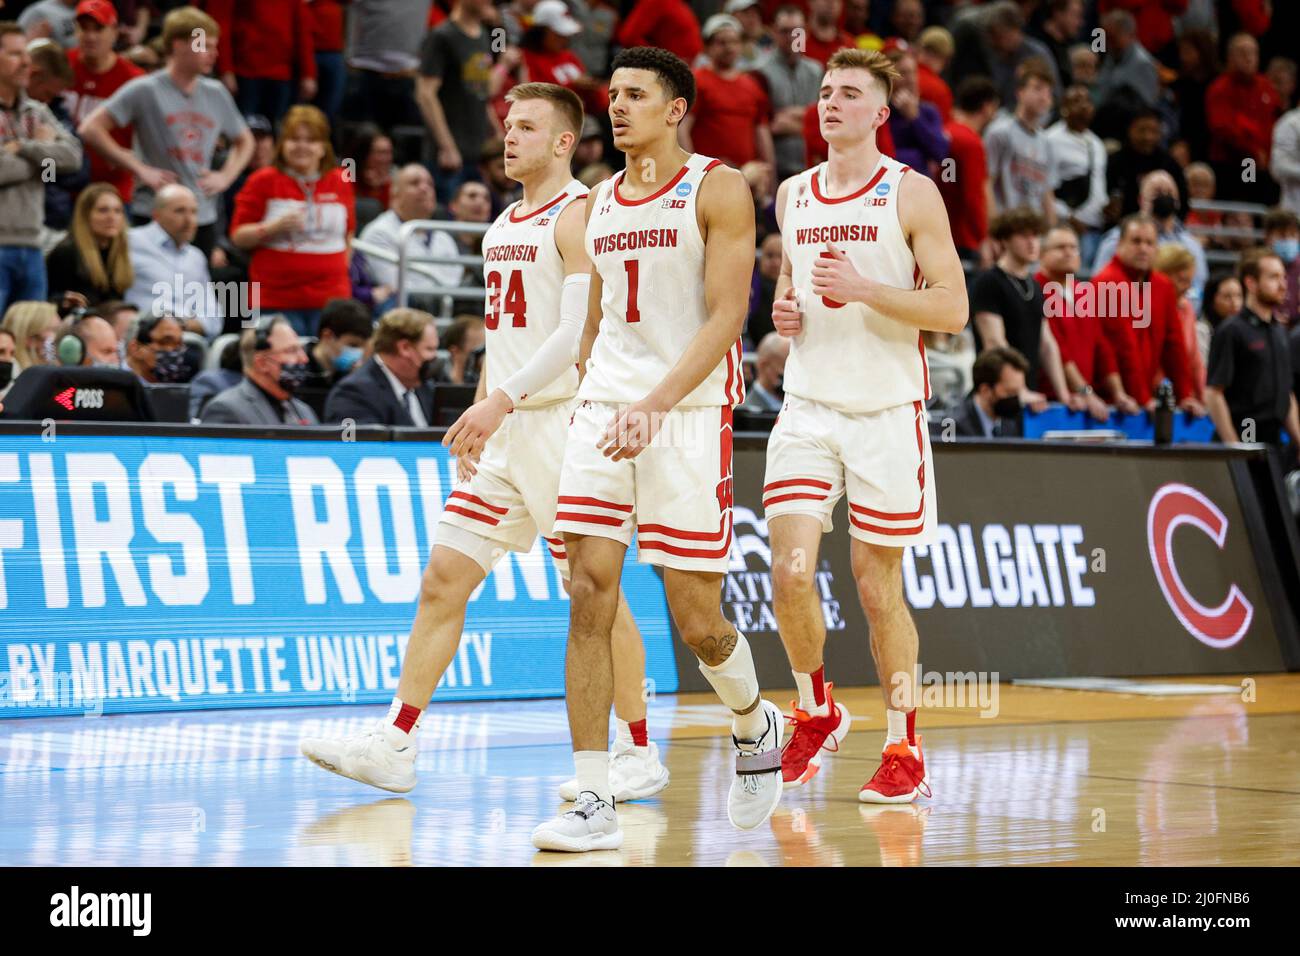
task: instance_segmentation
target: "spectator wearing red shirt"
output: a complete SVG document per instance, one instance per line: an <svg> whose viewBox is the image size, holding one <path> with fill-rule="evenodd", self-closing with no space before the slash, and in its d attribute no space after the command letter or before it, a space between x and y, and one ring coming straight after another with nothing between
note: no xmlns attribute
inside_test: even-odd
<svg viewBox="0 0 1300 956"><path fill-rule="evenodd" d="M941 76L953 57L955 46L951 35L945 28L936 26L925 29L921 34L919 40L912 48L918 67L918 86L921 100L936 107L944 123L950 121L953 104L953 92Z"/></svg>
<svg viewBox="0 0 1300 956"><path fill-rule="evenodd" d="M316 68L317 90L314 103L333 124L341 108L346 86L347 74L344 59L344 13L342 0L307 0L308 29L310 33Z"/></svg>
<svg viewBox="0 0 1300 956"><path fill-rule="evenodd" d="M254 299L262 312L282 312L301 335L315 335L321 309L330 299L350 297L348 250L355 227L354 192L349 176L337 165L331 144L328 121L317 107L301 105L293 107L285 117L273 164L251 175L236 200L230 235L236 246L251 253L250 277L260 294Z"/></svg>
<svg viewBox="0 0 1300 956"><path fill-rule="evenodd" d="M737 168L757 159L775 168L774 148L769 123L771 108L765 91L750 74L740 72L736 66L741 50L741 29L738 20L726 14L717 14L705 22L703 33L710 65L694 70L697 91L695 107L682 121L680 134L684 148L720 159Z"/></svg>
<svg viewBox="0 0 1300 956"><path fill-rule="evenodd" d="M605 113L610 105L606 85L591 77L581 59L569 48L570 38L581 32L582 27L568 12L563 0L542 0L533 10L530 27L524 33L521 45L528 81L552 83L573 90L582 100L587 114Z"/></svg>
<svg viewBox="0 0 1300 956"><path fill-rule="evenodd" d="M958 88L956 105L944 130L950 141L949 160L938 178L938 186L948 211L955 245L962 259L987 269L993 258L992 245L988 238L987 159L981 135L1000 107L1000 95L991 80L982 76L971 76L962 81Z"/></svg>
<svg viewBox="0 0 1300 956"><path fill-rule="evenodd" d="M1109 414L1103 395L1125 414L1136 414L1141 408L1124 390L1113 348L1099 323L1095 307L1095 290L1089 283L1076 279L1082 263L1078 234L1069 225L1058 225L1048 230L1043 239L1040 252L1040 269L1034 278L1044 290L1044 311L1059 348L1067 385L1083 401L1087 411L1098 421L1107 421ZM1042 376L1038 386L1051 398L1060 401L1048 377Z"/></svg>
<svg viewBox="0 0 1300 956"><path fill-rule="evenodd" d="M1229 41L1226 72L1211 83L1207 91L1205 111L1210 134L1210 162L1215 165L1221 192L1220 199L1257 199L1258 187L1255 182L1243 183L1242 160L1251 158L1256 164L1256 172L1260 185L1273 183L1267 172L1274 124L1283 111L1280 97L1270 81L1259 73L1259 49L1257 41L1247 34L1238 34Z"/></svg>
<svg viewBox="0 0 1300 956"><path fill-rule="evenodd" d="M855 38L840 27L840 22L842 11L842 0L808 0L809 26L805 39L804 55L817 61L824 67L830 56L839 49L856 45Z"/></svg>
<svg viewBox="0 0 1300 956"><path fill-rule="evenodd" d="M218 46L217 71L243 114L262 114L276 124L293 102L295 73L298 81L298 95L304 102L314 99L318 89L312 30L313 23L305 0L206 0L204 7L217 22L226 41Z"/></svg>
<svg viewBox="0 0 1300 956"><path fill-rule="evenodd" d="M689 5L683 0L639 0L617 29L615 39L617 44L624 47L645 46L657 46L672 52L689 64L693 64L703 48L699 22Z"/></svg>
<svg viewBox="0 0 1300 956"><path fill-rule="evenodd" d="M1161 379L1169 378L1181 409L1203 416L1205 408L1194 397L1186 350L1179 326L1176 289L1167 277L1153 270L1158 241L1158 226L1151 216L1140 213L1128 216L1119 225L1119 241L1114 258L1093 276L1098 313L1104 330L1114 350L1126 393L1147 410L1154 408L1154 392Z"/></svg>
<svg viewBox="0 0 1300 956"><path fill-rule="evenodd" d="M75 8L78 45L66 52L74 77L73 85L64 93L64 105L74 125L78 125L87 118L94 109L130 80L143 74L143 70L114 52L118 36L118 20L116 10L108 0L84 0ZM91 181L108 183L114 186L125 203L130 204L134 182L131 171L114 165L96 150L88 150ZM125 149L131 149L134 129L130 125L113 129L112 139Z"/></svg>

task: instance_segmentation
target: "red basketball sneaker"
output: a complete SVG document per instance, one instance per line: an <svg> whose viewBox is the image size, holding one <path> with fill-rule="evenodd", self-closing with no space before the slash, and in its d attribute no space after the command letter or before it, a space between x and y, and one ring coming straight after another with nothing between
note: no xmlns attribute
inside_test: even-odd
<svg viewBox="0 0 1300 956"><path fill-rule="evenodd" d="M831 694L833 683L827 683L825 689L828 712L827 716L813 716L797 707L797 701L792 701L793 716L786 718L795 728L782 753L782 774L784 788L800 786L812 779L821 769L821 750L836 752L850 727L851 717L846 708L835 703Z"/></svg>
<svg viewBox="0 0 1300 956"><path fill-rule="evenodd" d="M915 756L905 740L886 747L882 755L881 765L871 779L859 791L859 800L866 803L889 804L910 803L918 796L930 797L931 793L925 773L923 753L921 747L922 739L919 734L916 739Z"/></svg>

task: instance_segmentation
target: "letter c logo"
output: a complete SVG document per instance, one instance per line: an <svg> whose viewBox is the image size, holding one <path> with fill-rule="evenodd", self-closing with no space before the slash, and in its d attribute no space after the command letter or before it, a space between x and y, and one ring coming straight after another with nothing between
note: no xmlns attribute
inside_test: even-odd
<svg viewBox="0 0 1300 956"><path fill-rule="evenodd" d="M1216 607L1205 607L1191 595L1180 578L1172 549L1173 532L1181 525L1188 524L1200 529L1222 550L1229 524L1221 510L1200 492L1184 484L1170 483L1161 487L1153 497L1148 510L1147 526L1150 555L1157 580L1169 605L1185 628L1198 640L1211 647L1225 649L1238 643L1245 635L1253 618L1253 607L1234 582L1226 598Z"/></svg>

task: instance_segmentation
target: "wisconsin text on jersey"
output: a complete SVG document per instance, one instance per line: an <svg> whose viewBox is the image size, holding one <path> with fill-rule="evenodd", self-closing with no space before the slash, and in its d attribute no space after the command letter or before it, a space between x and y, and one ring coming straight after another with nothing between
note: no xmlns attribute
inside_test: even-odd
<svg viewBox="0 0 1300 956"><path fill-rule="evenodd" d="M532 262L537 262L538 247L534 244L505 244L490 247L484 250L483 257L485 262L507 261Z"/></svg>
<svg viewBox="0 0 1300 956"><path fill-rule="evenodd" d="M674 228L662 228L658 229L643 229L619 232L608 235L595 237L593 241L595 254L599 255L613 251L632 251L645 248L655 248L676 247L678 243L678 230Z"/></svg>
<svg viewBox="0 0 1300 956"><path fill-rule="evenodd" d="M832 225L796 229L796 244L815 244L853 242L877 242L879 226L852 224L850 225Z"/></svg>

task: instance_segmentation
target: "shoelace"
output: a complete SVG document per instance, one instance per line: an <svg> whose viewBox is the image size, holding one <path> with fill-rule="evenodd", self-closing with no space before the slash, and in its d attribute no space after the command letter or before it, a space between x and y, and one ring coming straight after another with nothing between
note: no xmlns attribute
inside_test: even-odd
<svg viewBox="0 0 1300 956"><path fill-rule="evenodd" d="M564 816L574 816L587 820L596 815L603 805L607 805L604 801L597 798L583 801L576 806L571 810L566 812Z"/></svg>
<svg viewBox="0 0 1300 956"><path fill-rule="evenodd" d="M918 777L909 765L905 764L902 760L901 755L895 752L891 752L884 755L881 766L870 780L873 782L883 774L892 774L900 770L903 774L920 793L927 798L931 797L931 792L923 777Z"/></svg>
<svg viewBox="0 0 1300 956"><path fill-rule="evenodd" d="M795 731L785 746L790 752L791 758L806 762L821 749L826 749L830 752L838 751L838 744L830 734L829 730L824 730L811 727L812 718L802 720L795 716L789 716L785 719L795 727ZM829 737L832 746L827 746L826 742Z"/></svg>

